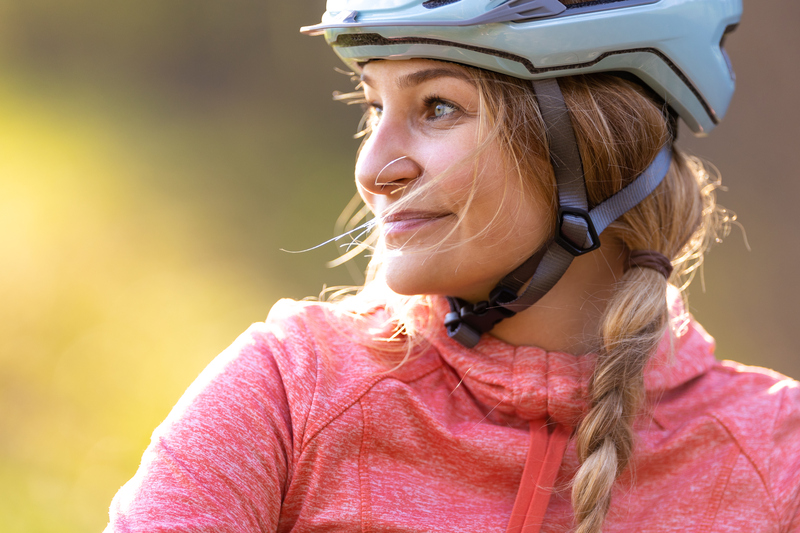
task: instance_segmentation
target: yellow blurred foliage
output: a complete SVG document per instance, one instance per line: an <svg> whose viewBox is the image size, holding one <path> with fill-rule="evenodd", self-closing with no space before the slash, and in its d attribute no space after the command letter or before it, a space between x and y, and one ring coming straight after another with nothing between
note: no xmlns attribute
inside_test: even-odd
<svg viewBox="0 0 800 533"><path fill-rule="evenodd" d="M143 187L141 175L149 171L146 163L138 165L114 128L120 117L101 108L89 116L90 106L71 107L6 80L0 87L0 345L0 452L0 522L5 533L28 531L78 532L103 529L106 508L116 489L132 474L147 442L145 437L161 420L182 391L207 362L253 320L265 317L271 300L252 289L252 278L232 263L209 260L197 245L199 235L180 206Z"/></svg>

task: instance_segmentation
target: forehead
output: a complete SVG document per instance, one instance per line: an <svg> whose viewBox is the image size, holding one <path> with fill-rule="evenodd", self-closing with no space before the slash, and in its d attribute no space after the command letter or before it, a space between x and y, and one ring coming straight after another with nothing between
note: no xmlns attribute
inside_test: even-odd
<svg viewBox="0 0 800 533"><path fill-rule="evenodd" d="M377 88L393 88L406 89L411 88L431 80L447 78L459 79L474 84L474 80L467 69L455 64L425 59L410 59L406 60L379 60L371 61L363 66L361 78L366 87Z"/></svg>

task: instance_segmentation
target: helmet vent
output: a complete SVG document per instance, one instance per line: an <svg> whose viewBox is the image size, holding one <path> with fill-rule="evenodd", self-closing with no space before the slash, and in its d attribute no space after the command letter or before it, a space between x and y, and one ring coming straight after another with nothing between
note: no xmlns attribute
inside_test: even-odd
<svg viewBox="0 0 800 533"><path fill-rule="evenodd" d="M603 6L607 4L613 4L617 3L622 5L609 7L609 9L615 7L629 7L646 4L651 4L656 2L659 0L587 0L582 2L567 4L565 4L567 10L580 10L585 11L585 8L590 8L598 6Z"/></svg>
<svg viewBox="0 0 800 533"><path fill-rule="evenodd" d="M432 9L441 7L455 3L461 0L428 0L422 3L423 8Z"/></svg>
<svg viewBox="0 0 800 533"><path fill-rule="evenodd" d="M622 1L624 0L588 0L590 1L578 2L580 3L565 4L568 9L575 9L585 7L606 4Z"/></svg>
<svg viewBox="0 0 800 533"><path fill-rule="evenodd" d="M720 49L729 70L731 78L735 82L736 78L730 58L727 53L725 48L725 44L726 38L738 28L738 23L731 25L727 26L720 41Z"/></svg>

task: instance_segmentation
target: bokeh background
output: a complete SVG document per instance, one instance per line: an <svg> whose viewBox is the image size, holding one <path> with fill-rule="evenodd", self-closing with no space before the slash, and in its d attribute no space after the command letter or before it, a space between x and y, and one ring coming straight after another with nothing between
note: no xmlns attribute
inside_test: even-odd
<svg viewBox="0 0 800 533"><path fill-rule="evenodd" d="M334 244L300 255L279 251L306 249L332 237L335 220L354 193L351 176L359 111L331 101L331 92L352 87L322 40L299 36L298 27L319 20L324 0L113 0L0 0L0 529L7 533L101 531L107 520L107 506L115 491L134 473L151 432L200 370L252 322L263 319L276 298L317 295L323 287L356 282L346 268L324 269L325 262L338 256ZM691 289L692 311L718 339L718 356L766 366L800 377L797 336L800 301L797 199L800 194L800 115L796 89L800 84L800 2L764 0L747 4L742 26L727 42L740 83L728 117L709 139L693 139L684 129L680 144L717 165L728 191L719 200L739 215L752 251L738 228L710 254L704 270L705 293L698 278Z"/></svg>

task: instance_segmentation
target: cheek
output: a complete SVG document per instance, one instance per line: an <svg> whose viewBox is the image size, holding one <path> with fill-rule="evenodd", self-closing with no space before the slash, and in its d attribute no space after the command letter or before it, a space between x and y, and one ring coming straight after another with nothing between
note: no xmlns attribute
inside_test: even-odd
<svg viewBox="0 0 800 533"><path fill-rule="evenodd" d="M449 193L463 193L464 189L471 189L477 169L479 174L487 166L480 161L486 158L476 158L475 153L477 146L475 139L475 132L471 129L465 128L461 130L457 130L447 136L429 138L418 146L416 156L424 169L424 175L436 180L437 189Z"/></svg>
<svg viewBox="0 0 800 533"><path fill-rule="evenodd" d="M488 182L479 188L484 191L480 198L476 197L474 207L477 216L475 223L480 226L474 229L482 232L484 245L490 248L501 248L518 253L532 253L550 237L550 210L543 199L534 199L529 191L524 189L517 176L503 176Z"/></svg>
<svg viewBox="0 0 800 533"><path fill-rule="evenodd" d="M472 211L482 212L497 203L492 191L503 188L502 183L492 179L488 180L481 169L476 164L469 153L446 159L442 165L430 165L431 175L431 180L428 184L429 189L435 192L435 196L448 204L446 207L460 218L473 218Z"/></svg>
<svg viewBox="0 0 800 533"><path fill-rule="evenodd" d="M472 220L473 224L485 226L506 226L523 208L519 191L514 182L515 178L507 175L501 162L494 158L486 158L477 169L466 173L460 184L461 188L460 193L468 199L467 218Z"/></svg>

